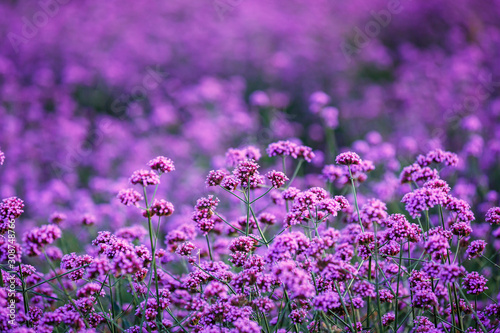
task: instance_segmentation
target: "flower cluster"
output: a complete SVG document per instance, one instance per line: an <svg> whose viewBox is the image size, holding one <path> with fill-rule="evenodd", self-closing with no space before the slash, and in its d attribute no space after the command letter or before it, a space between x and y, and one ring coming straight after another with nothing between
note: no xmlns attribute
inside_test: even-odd
<svg viewBox="0 0 500 333"><path fill-rule="evenodd" d="M51 268L45 275L34 266L21 265L13 282L19 292L11 297L0 287L0 300L3 304L14 297L21 327L35 327L43 333L62 328L77 332L97 332L121 323L124 332L179 330L197 332L259 332L273 329L280 333L292 326L298 331L318 332L340 328L347 332L361 332L376 325L387 331L403 327L419 332L439 332L450 323L464 327L476 322L491 332L500 321L498 306L490 302L488 280L492 272L485 269L484 276L473 269L482 259L492 263L489 246L497 247L496 240L477 239L482 229L477 227L471 205L459 196L430 164L435 163L455 164L453 155L437 151L406 169L402 187L409 183L418 187L403 195L402 201L411 218L394 209L398 204L362 194L365 190L360 178L351 177L352 194L336 195L336 189L311 186L303 189L304 179L295 182L302 163L296 161L297 169L291 179L274 165L266 174L271 184L268 189L261 187L263 180L257 160L261 155L256 147L249 147L239 150L231 149L226 156L234 170L217 170L209 173L207 184L217 193L199 197L191 211L182 206L175 210L172 203L157 196L158 187L154 189L153 200L140 204L148 195L148 185L158 185L161 176L173 170L173 161L160 156L149 163L151 170L140 170L135 173L136 183L144 186L144 196L132 189L121 190L118 195L123 210L130 206L131 219L140 221L129 226L121 225L112 231L98 231L84 255L69 251L60 229L76 221L76 225L102 226L100 211L75 216L54 212L49 218L50 224L31 229L24 235L22 247L14 241L0 241L0 258L21 260L23 256L37 256ZM343 175L350 177L364 163L355 152L341 153L337 159ZM18 218L24 210L24 202L15 197L2 201L2 214L9 218ZM487 211L484 226L496 225L496 207ZM58 303L54 280L68 301ZM220 189L229 179L235 183L230 193ZM473 306L467 295L478 297ZM411 317L413 310L418 310L421 316ZM291 147L282 141L276 147ZM109 305L115 312L105 311ZM25 309L24 296L29 304ZM15 329L7 324L6 330ZM157 241L164 236L164 243Z"/></svg>

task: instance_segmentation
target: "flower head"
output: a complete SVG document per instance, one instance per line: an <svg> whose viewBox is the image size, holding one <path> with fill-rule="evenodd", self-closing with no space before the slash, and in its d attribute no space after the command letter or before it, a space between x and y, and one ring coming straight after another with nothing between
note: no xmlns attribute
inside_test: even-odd
<svg viewBox="0 0 500 333"><path fill-rule="evenodd" d="M24 206L24 201L16 197L8 197L10 198L3 199L1 203L0 204L0 218L3 219L8 220L15 219L21 216L21 214L25 211L23 210Z"/></svg>
<svg viewBox="0 0 500 333"><path fill-rule="evenodd" d="M358 165L361 163L361 159L359 155L353 152L346 152L339 154L336 158L336 163L340 165Z"/></svg>
<svg viewBox="0 0 500 333"><path fill-rule="evenodd" d="M463 279L462 286L465 290L466 289L468 294L479 294L483 292L488 289L487 285L486 287L487 279L485 278L477 272L471 272Z"/></svg>
<svg viewBox="0 0 500 333"><path fill-rule="evenodd" d="M270 180L273 187L278 188L282 187L289 179L288 178L283 172L279 172L279 171L274 170L267 173L267 178Z"/></svg>
<svg viewBox="0 0 500 333"><path fill-rule="evenodd" d="M165 173L170 172L175 170L175 168L174 164L172 160L166 157L162 156L158 156L148 162L148 166L153 170L160 171L158 172Z"/></svg>
<svg viewBox="0 0 500 333"><path fill-rule="evenodd" d="M51 224L49 225L44 225L38 228L33 228L23 236L23 238L28 256L33 256L40 255L42 248L49 244L51 244L57 239L61 237L62 233L60 229L55 225Z"/></svg>
<svg viewBox="0 0 500 333"><path fill-rule="evenodd" d="M124 189L120 190L117 196L121 203L127 206L129 206L136 205L139 201L143 199L143 196L138 192L133 189L128 188L130 189Z"/></svg>
<svg viewBox="0 0 500 333"><path fill-rule="evenodd" d="M494 225L499 225L500 223L500 207L493 207L488 210L485 217L485 221L490 223L491 225L496 224Z"/></svg>
<svg viewBox="0 0 500 333"><path fill-rule="evenodd" d="M474 242L473 240L467 249L466 252L469 260L473 258L481 256L486 246L486 242L483 240L475 240Z"/></svg>
<svg viewBox="0 0 500 333"><path fill-rule="evenodd" d="M138 170L134 172L130 178L130 182L134 185L139 184L144 186L155 185L159 184L160 183L160 179L159 177L154 171L150 170L146 170L142 169L143 170Z"/></svg>
<svg viewBox="0 0 500 333"><path fill-rule="evenodd" d="M174 207L172 203L162 199L158 200L159 199L156 199L151 207L151 212L153 215L160 216L168 216L172 215L174 211Z"/></svg>
<svg viewBox="0 0 500 333"><path fill-rule="evenodd" d="M222 182L227 174L225 171L221 170L211 170L208 175L206 181L207 186L216 186L221 185Z"/></svg>

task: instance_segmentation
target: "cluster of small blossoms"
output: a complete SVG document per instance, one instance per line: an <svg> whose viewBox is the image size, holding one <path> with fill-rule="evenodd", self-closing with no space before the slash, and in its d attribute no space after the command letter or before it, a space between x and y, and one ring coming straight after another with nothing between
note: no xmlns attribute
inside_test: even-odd
<svg viewBox="0 0 500 333"><path fill-rule="evenodd" d="M142 195L138 192L133 189L123 189L121 190L120 190L117 196L121 203L127 206L137 205L138 202L144 199Z"/></svg>
<svg viewBox="0 0 500 333"><path fill-rule="evenodd" d="M289 156L295 159L302 158L308 162L311 162L315 155L311 148L303 145L299 145L290 141L286 140L287 141L279 141L271 144L267 147L266 151L269 157L278 156Z"/></svg>
<svg viewBox="0 0 500 333"><path fill-rule="evenodd" d="M198 199L195 206L195 210L192 215L192 219L196 224L197 228L205 235L209 232L214 228L217 221L217 216L215 216L215 211L220 200L211 195L209 196Z"/></svg>
<svg viewBox="0 0 500 333"><path fill-rule="evenodd" d="M24 201L16 197L8 197L10 198L3 199L1 203L0 204L0 218L3 220L8 220L15 219L19 218L24 211L23 209L24 207Z"/></svg>
<svg viewBox="0 0 500 333"><path fill-rule="evenodd" d="M488 210L485 217L485 221L491 224L492 225L500 225L500 207L493 207Z"/></svg>
<svg viewBox="0 0 500 333"><path fill-rule="evenodd" d="M23 238L24 248L24 253L29 256L36 256L40 255L45 247L50 244L54 243L55 239L56 240L62 237L62 233L59 227L55 225L44 225L40 227L35 228L24 234Z"/></svg>
<svg viewBox="0 0 500 333"><path fill-rule="evenodd" d="M89 265L94 261L92 257L88 255L79 256L75 253L71 253L62 257L61 262L61 269L72 270L72 271L68 276L70 280L76 281L82 279L85 273L85 269L77 269Z"/></svg>
<svg viewBox="0 0 500 333"><path fill-rule="evenodd" d="M253 160L258 161L261 157L261 153L258 147L252 146L248 146L241 149L237 149L233 148L228 149L226 153L226 164L230 167L236 167L240 163L246 160Z"/></svg>
<svg viewBox="0 0 500 333"><path fill-rule="evenodd" d="M425 167L433 163L441 164L442 163L448 166L457 166L459 161L458 156L454 153L446 151L439 149L434 150L430 151L425 155L419 155L416 160L416 163L420 165L421 167Z"/></svg>
<svg viewBox="0 0 500 333"><path fill-rule="evenodd" d="M406 209L412 217L420 217L422 212L427 211L437 205L444 205L447 201L450 188L443 180L437 179L439 180L433 180L425 183L423 187L406 194L401 201L406 204Z"/></svg>
<svg viewBox="0 0 500 333"><path fill-rule="evenodd" d="M161 173L167 173L175 170L175 168L174 164L172 160L166 157L163 156L159 156L149 161L147 165L153 170L157 171Z"/></svg>
<svg viewBox="0 0 500 333"><path fill-rule="evenodd" d="M284 225L288 227L312 220L314 220L314 223L319 223L330 216L336 217L340 211L349 205L346 199L341 196L330 197L329 193L325 190L319 187L315 187L303 192L298 191L294 188L290 188L283 192L283 198L286 200L293 200L291 209L285 218Z"/></svg>
<svg viewBox="0 0 500 333"><path fill-rule="evenodd" d="M400 180L401 184L408 183L418 183L425 182L439 178L438 170L427 167L422 167L419 163L415 163L409 166L404 167L400 175Z"/></svg>
<svg viewBox="0 0 500 333"><path fill-rule="evenodd" d="M322 172L322 178L329 183L335 183L342 187L351 183L351 179L361 183L365 181L368 177L368 173L376 169L372 161L368 160L362 160L359 155L353 152L345 152L340 154L336 158L336 163L341 166L333 165L334 164L324 166Z"/></svg>
<svg viewBox="0 0 500 333"><path fill-rule="evenodd" d="M365 196L362 182L373 165L352 152L342 153L335 159L340 166L324 168L323 175L330 172L328 180L348 182L353 178L354 197L338 195L337 189L325 189L315 184L300 190L308 182L302 179L293 186L285 173L274 170L267 173L271 188L256 195L250 191L264 184L259 165L260 152L254 147L229 150L226 156L232 171L212 170L207 177L207 185L250 193L254 201L221 191L216 197L210 194L196 200L193 213L182 208L175 211L171 202L157 198L146 204L144 224L121 225L113 232L100 230L85 254L63 253L55 241L62 236L58 225L68 218L57 212L50 217L51 224L30 230L24 237L24 255L35 256L45 252L41 259L56 262L55 269L46 274L38 273L34 266L20 265L15 283L17 290L32 288L33 293L25 310L22 291L14 296L20 324L43 333L63 328L71 332L92 333L112 328L129 333L173 331L246 333L299 331L320 332L325 331L368 332L376 327L383 332L399 331L444 333L457 326L466 333L465 325L476 325L483 331L493 332L500 321L500 307L488 301L492 274L490 267L482 275L471 269L477 260L485 259L496 240L473 239L482 228L472 228L475 218L470 205L451 189L430 163L456 164L453 155L437 151L402 171L401 180L417 187L402 197L413 220L398 211L394 203L384 202L381 198ZM162 156L149 162L150 170L138 170L131 179L131 183L146 186L159 184L159 175L174 170L172 161ZM2 202L2 215L19 217L24 207L22 201L11 198ZM117 196L124 206L137 206L144 197L133 189L124 189ZM277 153L278 149L289 149L294 146L283 141L272 145L276 155L301 157L295 147L287 153ZM485 221L496 226L499 213L495 206L486 213ZM173 215L172 220L152 229L151 216L163 217ZM6 242L0 238L0 258L7 258ZM6 289L0 288L0 304L9 304ZM79 221L100 221L100 216L87 215ZM55 280L63 292L57 292L48 282ZM57 303L56 298L71 295L63 305ZM477 304L466 295L478 296ZM0 310L0 319L9 314ZM238 198L242 205L231 205ZM225 202L223 194L234 200ZM157 241L164 235L164 245Z"/></svg>
<svg viewBox="0 0 500 333"><path fill-rule="evenodd" d="M271 183L274 188L279 188L283 186L289 179L288 178L283 172L278 172L280 171L272 170L274 171L270 171L267 175L268 180L269 179Z"/></svg>

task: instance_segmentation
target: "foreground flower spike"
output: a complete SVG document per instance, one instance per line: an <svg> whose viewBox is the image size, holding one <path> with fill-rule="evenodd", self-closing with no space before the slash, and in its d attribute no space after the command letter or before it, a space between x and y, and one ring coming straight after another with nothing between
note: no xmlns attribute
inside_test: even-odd
<svg viewBox="0 0 500 333"><path fill-rule="evenodd" d="M190 198L192 211L184 207L162 227L162 217L173 215L175 205L161 198L163 189L158 187L149 201L133 188L120 190L117 196L122 205L136 206L147 220L147 228L137 219L137 208L114 214L115 200L111 206L99 201L94 208L82 199L78 211L64 210L67 215L54 213L49 217L50 224L28 229L20 246L10 230L12 224L19 228L33 225L5 219L20 216L24 207L23 201L13 196L0 202L0 262L15 261L13 279L4 271L0 277L15 287L15 295L10 296L0 287L0 303L7 304L13 299L21 327L7 326L9 312L0 310L0 332L44 332L61 331L90 333L103 331L135 333L172 331L201 333L328 332L408 331L413 333L472 332L496 332L500 317L500 306L493 300L499 287L492 281L500 269L495 262L494 252L499 247L500 229L489 226L498 224L498 207L490 208L484 220L475 221L471 205L466 201L470 188L459 179L453 190L436 168L415 164L404 170L402 190L411 192L394 191L392 200L379 196L372 186L355 187L367 178L365 173L382 164L381 170L390 176L372 175L382 186L389 177L396 188L401 185L395 173L399 166L388 167L371 151L384 143L373 136L355 147L371 160L362 160L353 152L339 154L338 164L325 168L323 178L336 181L324 189L316 173L304 176L295 170L296 187L286 187L289 181L284 172L268 169L262 176L258 148L232 149L227 153L235 167L230 171L220 169L209 172L206 182L217 195L209 193ZM158 157L150 163L153 169L136 171L130 181L143 186L158 184L162 173L168 172L169 159ZM59 226L78 231L77 238L83 240L97 228L109 225L110 231L98 230L91 247L73 243L74 238L57 241L63 234ZM286 156L307 160L311 150L283 141L276 144L276 149L292 148ZM488 193L487 202L478 202L481 214L498 201L498 193ZM169 195L181 203L184 199L175 188ZM441 153L430 156L431 162L444 161ZM353 188L348 200L344 186L350 182ZM192 186L187 189L190 197L202 189ZM267 186L254 193L250 190L263 184L264 178ZM409 214L402 214L401 196ZM286 158L270 158L279 164ZM26 265L29 256L39 256ZM418 221L411 221L407 215L415 216ZM392 155L389 148L382 156ZM84 253L72 252L75 247ZM215 185L235 192L229 193ZM198 177L198 185L205 179Z"/></svg>
<svg viewBox="0 0 500 333"><path fill-rule="evenodd" d="M5 161L5 155L3 151L1 149L0 152L0 165L3 165Z"/></svg>
<svg viewBox="0 0 500 333"><path fill-rule="evenodd" d="M141 186L157 185L161 182L159 177L154 171L141 169L143 170L138 170L134 172L130 178L130 183L134 185L143 185Z"/></svg>
<svg viewBox="0 0 500 333"><path fill-rule="evenodd" d="M290 141L286 140L287 141L280 141L273 143L269 144L266 150L269 157L278 156L289 156L295 159L302 158L308 162L311 162L315 155L312 151L312 148L303 145L299 145Z"/></svg>
<svg viewBox="0 0 500 333"><path fill-rule="evenodd" d="M173 214L174 210L174 205L171 203L165 200L161 199L159 200L157 199L156 198L151 207L151 212L153 215L160 216L169 216Z"/></svg>
<svg viewBox="0 0 500 333"><path fill-rule="evenodd" d="M432 163L443 163L447 166L454 166L458 165L458 157L455 153L444 151L440 149L436 149L429 152L425 155L419 155L417 158L417 162L420 166L424 167L429 165Z"/></svg>
<svg viewBox="0 0 500 333"><path fill-rule="evenodd" d="M388 326L393 322L395 321L395 316L394 312L390 312L383 315L381 321L382 319L382 325L384 326Z"/></svg>
<svg viewBox="0 0 500 333"><path fill-rule="evenodd" d="M253 146L248 146L241 149L229 148L226 154L226 164L230 167L236 167L237 165L245 160L253 160L258 161L261 157L261 152L257 147Z"/></svg>
<svg viewBox="0 0 500 333"><path fill-rule="evenodd" d="M9 220L19 218L24 211L23 209L24 207L24 201L16 197L11 197L9 198L3 199L1 203L0 204L0 219L5 220Z"/></svg>
<svg viewBox="0 0 500 333"><path fill-rule="evenodd" d="M475 240L474 242L473 240L467 249L466 252L469 260L476 257L482 256L484 250L486 246L486 242L483 240Z"/></svg>
<svg viewBox="0 0 500 333"><path fill-rule="evenodd" d="M271 182L272 186L275 188L279 188L281 187L289 180L287 176L282 172L276 171L277 170L273 170L267 173L267 177Z"/></svg>
<svg viewBox="0 0 500 333"><path fill-rule="evenodd" d="M485 217L485 221L493 225L493 224L498 225L500 224L500 207L493 207L488 210Z"/></svg>
<svg viewBox="0 0 500 333"><path fill-rule="evenodd" d="M227 174L225 171L221 170L211 170L208 175L206 180L206 184L208 187L221 185L222 182Z"/></svg>
<svg viewBox="0 0 500 333"><path fill-rule="evenodd" d="M35 228L26 233L23 237L24 247L25 245L25 250L28 256L36 256L41 254L42 250L45 246L53 243L57 239L61 238L62 234L61 230L55 225L44 225L38 228Z"/></svg>
<svg viewBox="0 0 500 333"><path fill-rule="evenodd" d="M153 170L155 170L161 173L167 173L175 170L175 168L174 164L172 160L166 157L163 156L159 156L149 161L147 165Z"/></svg>
<svg viewBox="0 0 500 333"><path fill-rule="evenodd" d="M139 201L143 200L143 196L138 192L133 189L128 188L130 189L123 189L118 193L117 197L120 201L123 204L127 206L132 206L136 205Z"/></svg>
<svg viewBox="0 0 500 333"><path fill-rule="evenodd" d="M361 163L361 159L359 155L357 153L353 152L345 152L338 155L335 160L337 164L342 165L358 165Z"/></svg>
<svg viewBox="0 0 500 333"><path fill-rule="evenodd" d="M467 293L470 294L476 294L476 295L481 293L488 289L486 285L487 281L487 279L485 278L477 272L470 272L463 280L462 285L464 289L466 289Z"/></svg>

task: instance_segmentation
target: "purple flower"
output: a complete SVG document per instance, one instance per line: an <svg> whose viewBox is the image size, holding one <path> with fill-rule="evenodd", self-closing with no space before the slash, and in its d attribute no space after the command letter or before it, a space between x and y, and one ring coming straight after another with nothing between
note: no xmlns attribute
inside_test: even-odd
<svg viewBox="0 0 500 333"><path fill-rule="evenodd" d="M444 181L437 180L435 181L430 181L423 185L425 186L414 191L406 194L401 201L406 204L406 209L412 217L416 218L421 216L420 212L426 211L433 207L437 205L442 205L447 202L448 194L450 189Z"/></svg>
<svg viewBox="0 0 500 333"><path fill-rule="evenodd" d="M143 186L156 185L160 184L160 180L159 176L153 171L151 170L147 170L141 169L143 170L138 170L134 172L130 178L130 183L134 185L139 184Z"/></svg>
<svg viewBox="0 0 500 333"><path fill-rule="evenodd" d="M387 289L381 289L379 292L379 298L382 304L383 303L392 303L392 301L394 298L395 297L391 291Z"/></svg>
<svg viewBox="0 0 500 333"><path fill-rule="evenodd" d="M330 102L330 98L327 94L322 91L315 91L309 98L309 108L311 112L316 113L317 113Z"/></svg>
<svg viewBox="0 0 500 333"><path fill-rule="evenodd" d="M232 241L229 247L229 249L233 252L242 252L249 253L254 250L255 246L257 245L257 241L253 238L246 236L240 236Z"/></svg>
<svg viewBox="0 0 500 333"><path fill-rule="evenodd" d="M314 299L313 302L315 309L327 313L331 311L338 314L343 314L344 312L343 306L338 293L336 292L328 292L317 295Z"/></svg>
<svg viewBox="0 0 500 333"><path fill-rule="evenodd" d="M256 147L252 146L249 146L242 149L229 148L226 153L226 164L231 167L236 167L240 163L246 160L253 160L257 161L261 158L261 154L260 150Z"/></svg>
<svg viewBox="0 0 500 333"><path fill-rule="evenodd" d="M218 205L220 201L220 200L212 195L207 196L209 197L202 197L197 200L195 207L195 209L200 210L215 210Z"/></svg>
<svg viewBox="0 0 500 333"><path fill-rule="evenodd" d="M485 278L477 272L472 272L467 274L467 276L463 279L462 283L462 287L466 290L468 294L479 294L483 292L488 289L487 285L486 287L487 279Z"/></svg>
<svg viewBox="0 0 500 333"><path fill-rule="evenodd" d="M23 241L25 244L26 251L28 256L36 256L41 254L42 248L49 244L52 244L56 239L60 238L62 234L60 228L54 225L44 225L40 227L32 229L23 236Z"/></svg>
<svg viewBox="0 0 500 333"><path fill-rule="evenodd" d="M222 182L227 174L224 170L211 170L208 175L206 181L207 186L216 186L221 185Z"/></svg>
<svg viewBox="0 0 500 333"><path fill-rule="evenodd" d="M344 171L343 168L332 164L333 165L325 165L323 169L322 170L322 176L324 180L328 182L333 183L339 179L344 175Z"/></svg>
<svg viewBox="0 0 500 333"><path fill-rule="evenodd" d="M267 177L271 182L272 186L275 188L279 188L281 187L289 180L287 176L282 172L276 171L277 170L273 170L267 173Z"/></svg>
<svg viewBox="0 0 500 333"><path fill-rule="evenodd" d="M58 225L67 219L67 218L66 214L58 212L55 212L50 215L49 220L50 223Z"/></svg>
<svg viewBox="0 0 500 333"><path fill-rule="evenodd" d="M258 216L258 222L263 223L261 224L274 225L276 222L276 216L270 213L264 212Z"/></svg>
<svg viewBox="0 0 500 333"><path fill-rule="evenodd" d="M493 224L498 225L500 224L500 207L493 207L488 210L485 217L485 221L493 225Z"/></svg>
<svg viewBox="0 0 500 333"><path fill-rule="evenodd" d="M283 191L282 196L284 200L294 200L296 197L301 191L298 189L294 187L289 187Z"/></svg>
<svg viewBox="0 0 500 333"><path fill-rule="evenodd" d="M5 155L3 151L1 149L0 152L0 165L3 165L5 161Z"/></svg>
<svg viewBox="0 0 500 333"><path fill-rule="evenodd" d="M272 143L267 147L266 151L269 157L278 156L291 156L295 158L297 158L296 152L297 146L298 145L290 141L277 141L279 142Z"/></svg>
<svg viewBox="0 0 500 333"><path fill-rule="evenodd" d="M1 203L0 204L0 219L10 220L13 219L19 218L24 211L23 209L24 207L24 201L16 197L8 197L10 198L3 199Z"/></svg>
<svg viewBox="0 0 500 333"><path fill-rule="evenodd" d="M447 238L440 234L434 234L428 237L424 247L427 253L431 256L433 260L439 260L447 257L450 246Z"/></svg>
<svg viewBox="0 0 500 333"><path fill-rule="evenodd" d="M93 258L88 255L79 256L75 253L71 253L63 256L61 260L61 268L63 269L70 270L78 268L93 263ZM77 269L69 274L69 278L73 281L76 281L82 279L85 273L85 269Z"/></svg>
<svg viewBox="0 0 500 333"><path fill-rule="evenodd" d="M147 165L153 170L159 171L161 173L167 173L175 170L175 168L174 164L172 160L166 157L162 156L159 156L149 161Z"/></svg>
<svg viewBox="0 0 500 333"><path fill-rule="evenodd" d="M234 191L240 183L240 180L236 177L232 175L228 175L230 176L226 176L222 181L220 185L224 188L230 191Z"/></svg>
<svg viewBox="0 0 500 333"><path fill-rule="evenodd" d="M432 169L428 167L421 167L419 164L415 163L412 165L408 166L403 169L400 175L400 184L415 182L425 182L439 178L439 174L436 169Z"/></svg>
<svg viewBox="0 0 500 333"><path fill-rule="evenodd" d="M382 319L382 325L384 326L388 326L393 322L395 321L395 316L394 312L390 312L383 315L381 321Z"/></svg>
<svg viewBox="0 0 500 333"><path fill-rule="evenodd" d="M474 242L473 240L467 249L466 252L469 260L473 258L478 257L482 255L487 243L483 240L475 240Z"/></svg>
<svg viewBox="0 0 500 333"><path fill-rule="evenodd" d="M329 198L319 201L316 205L319 210L323 210L325 211L329 214L334 217L338 215L338 212L342 209L341 206L337 200L330 198Z"/></svg>
<svg viewBox="0 0 500 333"><path fill-rule="evenodd" d="M156 198L151 207L151 213L152 215L161 216L168 216L172 215L174 211L174 207L172 203L162 199L158 200Z"/></svg>
<svg viewBox="0 0 500 333"><path fill-rule="evenodd" d="M440 149L436 149L428 152L426 156L420 155L417 158L417 162L420 166L424 167L432 163L443 163L448 166L456 166L458 163L458 156L451 152L444 151Z"/></svg>
<svg viewBox="0 0 500 333"><path fill-rule="evenodd" d="M337 164L342 165L358 165L361 163L361 159L358 154L357 154L353 152L345 152L338 155L335 160Z"/></svg>
<svg viewBox="0 0 500 333"><path fill-rule="evenodd" d="M138 192L133 189L123 189L118 193L117 197L123 205L130 206L135 205L141 200L143 200L143 196Z"/></svg>
<svg viewBox="0 0 500 333"><path fill-rule="evenodd" d="M469 223L463 222L458 222L460 223L455 223L451 226L451 230L453 234L458 236L461 237L465 237L471 234L472 233L472 229Z"/></svg>
<svg viewBox="0 0 500 333"><path fill-rule="evenodd" d="M457 279L465 276L466 272L465 268L456 264L443 264L445 265L441 265L441 268L439 273L441 279L443 283L451 283L456 281Z"/></svg>

